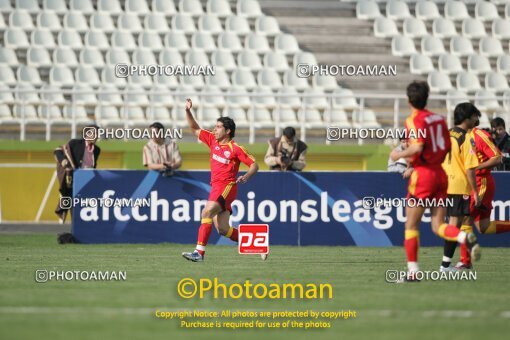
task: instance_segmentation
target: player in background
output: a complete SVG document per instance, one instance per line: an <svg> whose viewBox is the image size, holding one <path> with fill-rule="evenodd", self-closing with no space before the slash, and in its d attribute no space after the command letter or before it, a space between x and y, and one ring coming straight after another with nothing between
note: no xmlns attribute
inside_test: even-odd
<svg viewBox="0 0 510 340"><path fill-rule="evenodd" d="M201 222L198 233L198 239L195 251L182 253L183 258L195 262L200 262L204 260L206 246L210 236L213 220L218 233L238 243L238 230L229 225L229 221L232 210L231 205L237 194L237 183L245 183L259 170L254 158L241 146L235 143L232 139L235 135L236 124L230 117L219 117L212 132L207 130L201 129L191 113L192 100L186 99L186 117L189 125L195 135L210 148L211 185L211 191L206 205L202 211ZM236 179L241 161L250 168L245 175L240 176Z"/></svg>
<svg viewBox="0 0 510 340"><path fill-rule="evenodd" d="M475 127L479 120L479 113L470 103L461 103L456 106L454 112L454 122L455 126L450 131L451 149L443 163L443 167L448 177L448 198L453 201L453 206L448 206L446 210L448 218L448 223L464 231L470 231L470 221L469 216L470 212L471 192L477 193L475 170L479 164L475 154L472 149L469 137L471 129ZM443 258L440 268L441 272L453 270L454 268L450 267L457 243L456 241L450 241L446 240L444 246ZM479 199L476 193L473 198L478 202Z"/></svg>
<svg viewBox="0 0 510 340"><path fill-rule="evenodd" d="M446 123L444 118L425 109L428 100L429 88L426 82L414 82L408 85L407 90L408 101L413 113L408 117L405 124L408 136L417 138L410 138L408 149L401 151L392 151L390 156L394 161L403 158L409 159L414 169L408 184L408 198L446 200L447 194L448 179L442 167L445 157L450 150L451 144ZM404 245L406 251L408 271L407 281L416 281L414 273L419 271L418 259L419 239L419 225L426 208L422 206L406 206L405 238ZM476 236L472 233L468 234L460 230L455 226L444 223L446 209L439 205L431 208L431 222L432 230L439 236L445 239L467 244L475 259L480 257L480 249L476 241Z"/></svg>
<svg viewBox="0 0 510 340"><path fill-rule="evenodd" d="M490 170L501 164L502 159L502 155L500 151L495 145L489 132L474 127L469 136L469 141L478 160L479 164L476 168L476 179L477 191L471 193L470 215L471 219L481 234L496 234L510 232L510 221L490 221L492 207L492 203L495 193L495 182ZM467 249L461 245L461 260L456 267L458 269L472 269L471 255ZM479 110L473 105L468 103L473 111L477 111L477 119L481 116ZM471 223L465 227L467 232L472 231ZM479 126L479 119L476 120L475 126ZM473 198L478 196L476 203Z"/></svg>

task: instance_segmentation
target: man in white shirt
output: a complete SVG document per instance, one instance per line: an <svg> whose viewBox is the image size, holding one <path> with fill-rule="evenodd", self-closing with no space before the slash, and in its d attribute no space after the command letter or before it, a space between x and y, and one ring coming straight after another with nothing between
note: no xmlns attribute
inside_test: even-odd
<svg viewBox="0 0 510 340"><path fill-rule="evenodd" d="M160 171L164 174L169 175L175 170L179 168L182 164L182 158L178 148L177 143L173 140L164 138L165 134L164 127L161 123L156 122L150 125L152 138L143 148L143 163L148 169Z"/></svg>

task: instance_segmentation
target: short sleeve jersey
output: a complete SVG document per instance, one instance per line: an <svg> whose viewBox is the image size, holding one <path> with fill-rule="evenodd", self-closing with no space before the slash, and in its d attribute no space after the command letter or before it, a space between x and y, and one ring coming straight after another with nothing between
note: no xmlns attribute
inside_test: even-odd
<svg viewBox="0 0 510 340"><path fill-rule="evenodd" d="M411 163L415 168L420 167L429 167L431 168L440 167L451 147L451 143L448 129L444 118L427 110L414 110L412 114L407 119L405 124L407 136L410 136L410 143L422 144L423 148L422 152L414 157Z"/></svg>
<svg viewBox="0 0 510 340"><path fill-rule="evenodd" d="M199 139L209 147L210 151L211 184L220 183L227 183L235 181L239 168L241 162L248 166L249 166L255 162L255 158L248 153L245 148L237 144L232 140L225 144L218 143L211 131L200 129Z"/></svg>

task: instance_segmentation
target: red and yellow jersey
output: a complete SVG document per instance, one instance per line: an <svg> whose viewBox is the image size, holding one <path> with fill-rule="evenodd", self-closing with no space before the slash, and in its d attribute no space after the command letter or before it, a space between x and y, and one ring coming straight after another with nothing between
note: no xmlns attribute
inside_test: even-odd
<svg viewBox="0 0 510 340"><path fill-rule="evenodd" d="M489 133L483 130L477 128L471 129L470 138L470 142L473 150L480 164L485 162L495 157L501 156L501 152L495 145ZM476 177L486 177L491 176L491 169L487 168L488 169L476 170Z"/></svg>
<svg viewBox="0 0 510 340"><path fill-rule="evenodd" d="M249 154L243 147L238 145L232 140L225 144L218 143L212 132L202 129L199 135L199 140L205 143L210 149L211 184L235 182L237 174L239 170L239 166L241 162L249 166L255 162L255 158Z"/></svg>
<svg viewBox="0 0 510 340"><path fill-rule="evenodd" d="M410 144L422 144L423 148L422 152L414 157L411 162L414 168L423 167L435 168L440 167L451 148L451 143L449 133L445 119L441 116L430 112L427 110L414 110L412 114L407 118L405 124L407 135L410 139Z"/></svg>
<svg viewBox="0 0 510 340"><path fill-rule="evenodd" d="M467 169L477 168L478 162L468 138L471 132L466 131L459 127L455 127L450 130L451 149L443 163L443 167L448 177L448 189L447 193L451 195L469 195L471 192L471 187L469 184L467 177Z"/></svg>

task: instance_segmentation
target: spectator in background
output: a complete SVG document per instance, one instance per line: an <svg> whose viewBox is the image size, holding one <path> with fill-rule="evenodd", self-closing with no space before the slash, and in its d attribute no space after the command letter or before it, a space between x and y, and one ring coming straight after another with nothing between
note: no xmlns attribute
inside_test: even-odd
<svg viewBox="0 0 510 340"><path fill-rule="evenodd" d="M286 127L283 131L283 135L269 140L269 146L265 156L265 163L269 166L271 170L290 171L302 171L306 165L306 159L305 161L307 146L305 143L296 138L296 130L292 127Z"/></svg>
<svg viewBox="0 0 510 340"><path fill-rule="evenodd" d="M152 139L143 147L143 163L148 169L160 171L165 176L171 176L174 170L178 169L182 164L182 158L176 142L171 139L165 139L165 132L164 127L160 122L156 122L150 125Z"/></svg>
<svg viewBox="0 0 510 340"><path fill-rule="evenodd" d="M75 169L79 169L96 168L98 159L100 154L100 148L96 145L98 125L90 125L83 129L91 134L87 134L92 138L86 140L82 138L80 139L72 139L66 144L55 149L54 153L57 163L57 175L59 186L59 191L62 197L72 197L73 173ZM60 200L55 212L58 216L61 223L65 222L67 214L72 208L66 204L64 207ZM92 133L94 129L96 133Z"/></svg>
<svg viewBox="0 0 510 340"><path fill-rule="evenodd" d="M506 131L505 121L501 118L497 117L491 121L491 133L494 139L496 145L501 152L503 157L502 159L502 163L493 170L500 171L510 171L510 135Z"/></svg>
<svg viewBox="0 0 510 340"><path fill-rule="evenodd" d="M388 160L388 165L387 170L390 172L396 172L402 174L404 178L408 178L412 172L413 168L409 167L407 162L406 159L402 158L397 160L398 161L393 161L390 156ZM400 144L393 150L400 152L408 148L408 140L404 138L400 138Z"/></svg>

